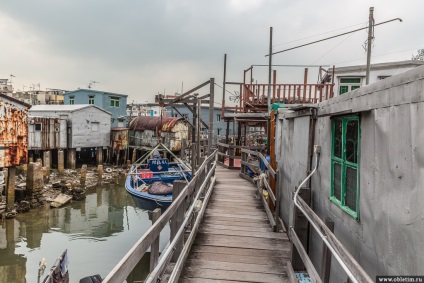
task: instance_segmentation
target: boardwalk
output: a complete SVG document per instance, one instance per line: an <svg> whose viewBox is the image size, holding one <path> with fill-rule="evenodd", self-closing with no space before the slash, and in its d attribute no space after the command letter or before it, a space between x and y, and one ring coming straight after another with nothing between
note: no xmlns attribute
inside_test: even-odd
<svg viewBox="0 0 424 283"><path fill-rule="evenodd" d="M202 224L180 278L180 282L287 282L286 265L289 258L290 245L286 234L272 232L267 216L263 208L260 208L260 200L255 197L257 190L254 185L238 176L239 171L216 167L216 183L213 194L207 207Z"/></svg>

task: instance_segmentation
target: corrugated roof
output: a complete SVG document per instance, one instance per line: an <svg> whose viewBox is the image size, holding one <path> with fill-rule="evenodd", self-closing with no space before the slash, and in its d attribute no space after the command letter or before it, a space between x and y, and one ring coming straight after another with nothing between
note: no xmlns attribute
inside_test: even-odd
<svg viewBox="0 0 424 283"><path fill-rule="evenodd" d="M54 111L65 111L72 112L86 108L93 107L97 108L98 109L111 115L111 113L95 105L89 104L75 104L73 105L33 105L30 109L29 111L43 111L47 112Z"/></svg>
<svg viewBox="0 0 424 283"><path fill-rule="evenodd" d="M130 121L129 128L131 130L141 131L148 130L156 131L156 129L161 129L159 130L168 132L172 130L172 129L179 120L183 120L180 118L175 118L155 116L139 116Z"/></svg>
<svg viewBox="0 0 424 283"><path fill-rule="evenodd" d="M31 105L19 100L2 93L0 93L0 97L4 99L6 99L13 102L20 104L28 108L32 106Z"/></svg>

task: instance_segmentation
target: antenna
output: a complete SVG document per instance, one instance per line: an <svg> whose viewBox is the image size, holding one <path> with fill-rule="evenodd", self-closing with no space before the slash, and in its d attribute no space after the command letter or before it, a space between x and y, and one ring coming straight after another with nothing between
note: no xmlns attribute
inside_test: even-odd
<svg viewBox="0 0 424 283"><path fill-rule="evenodd" d="M16 75L10 74L10 84L12 84L12 77L16 77L14 76Z"/></svg>
<svg viewBox="0 0 424 283"><path fill-rule="evenodd" d="M100 82L96 81L90 81L88 85L88 89L91 89L92 88L92 84L93 85Z"/></svg>

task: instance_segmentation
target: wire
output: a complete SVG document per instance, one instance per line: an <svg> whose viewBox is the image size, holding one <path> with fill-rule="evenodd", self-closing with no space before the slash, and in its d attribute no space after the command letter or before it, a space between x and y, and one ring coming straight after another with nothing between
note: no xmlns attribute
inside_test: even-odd
<svg viewBox="0 0 424 283"><path fill-rule="evenodd" d="M238 96L237 95L227 90L225 91L234 96ZM216 83L214 83L214 84L222 89L224 88Z"/></svg>
<svg viewBox="0 0 424 283"><path fill-rule="evenodd" d="M273 45L273 47L278 46L284 45L290 43L299 41L310 38L325 34L326 34L341 30L356 26L363 25L364 23L368 23L369 22L364 22L362 23L358 23L360 24L353 25L338 29L322 33L310 36L304 38L298 39L291 41L286 42L279 44Z"/></svg>
<svg viewBox="0 0 424 283"><path fill-rule="evenodd" d="M330 53L332 51L342 44L345 41L350 38L353 34L353 33L351 34L347 37L341 41L336 45L328 51L325 53L311 64L312 65L314 64Z"/></svg>

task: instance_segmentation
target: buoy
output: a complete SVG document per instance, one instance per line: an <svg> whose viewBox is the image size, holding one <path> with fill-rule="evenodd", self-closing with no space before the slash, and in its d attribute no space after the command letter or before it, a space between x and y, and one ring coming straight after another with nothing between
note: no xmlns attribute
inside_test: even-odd
<svg viewBox="0 0 424 283"><path fill-rule="evenodd" d="M113 169L109 167L105 169L105 172L110 173L112 173L113 170L111 170Z"/></svg>

